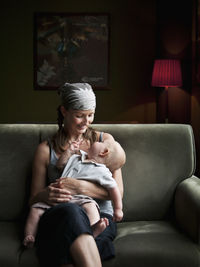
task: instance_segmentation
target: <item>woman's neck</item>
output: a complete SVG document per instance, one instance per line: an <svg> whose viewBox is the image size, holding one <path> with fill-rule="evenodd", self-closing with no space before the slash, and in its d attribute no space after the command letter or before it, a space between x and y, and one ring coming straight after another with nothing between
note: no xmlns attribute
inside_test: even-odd
<svg viewBox="0 0 200 267"><path fill-rule="evenodd" d="M72 135L74 134L70 135L69 133L68 137L68 141L71 142L79 142L83 140L83 135L82 134L78 135Z"/></svg>
<svg viewBox="0 0 200 267"><path fill-rule="evenodd" d="M64 126L64 130L66 134L67 132L67 141L72 142L76 142L82 140L83 140L83 134L78 134L74 133L67 129L66 130Z"/></svg>

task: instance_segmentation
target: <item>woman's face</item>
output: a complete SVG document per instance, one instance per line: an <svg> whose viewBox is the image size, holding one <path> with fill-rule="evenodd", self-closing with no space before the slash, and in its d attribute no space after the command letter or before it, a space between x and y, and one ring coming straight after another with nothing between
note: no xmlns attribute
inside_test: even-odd
<svg viewBox="0 0 200 267"><path fill-rule="evenodd" d="M92 123L94 119L94 115L95 111L93 110L64 110L64 112L62 112L64 117L64 123L68 130L71 134L82 134L87 130L88 126Z"/></svg>

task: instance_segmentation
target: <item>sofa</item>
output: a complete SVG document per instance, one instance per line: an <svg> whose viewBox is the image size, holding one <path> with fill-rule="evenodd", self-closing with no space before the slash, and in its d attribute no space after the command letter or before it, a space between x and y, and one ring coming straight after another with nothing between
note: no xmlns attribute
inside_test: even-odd
<svg viewBox="0 0 200 267"><path fill-rule="evenodd" d="M118 223L118 232L114 244L116 252L116 257L108 261L103 262L103 267L200 267L199 225L200 216L200 180L194 175L195 169L195 145L193 131L190 125L176 124L94 124L93 127L98 130L111 133L122 146L126 152L127 160L122 170L124 183L124 196L123 200L124 218L122 222ZM22 246L24 224L28 210L28 197L30 192L31 174L31 169L34 153L38 144L54 133L57 129L57 125L53 124L0 124L0 131L0 211L0 267L35 267L39 266L35 248L27 249Z"/></svg>

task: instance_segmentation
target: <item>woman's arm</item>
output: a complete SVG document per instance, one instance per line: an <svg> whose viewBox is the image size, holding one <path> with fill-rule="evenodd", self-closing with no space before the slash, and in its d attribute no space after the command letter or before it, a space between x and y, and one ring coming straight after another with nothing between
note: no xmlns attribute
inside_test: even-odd
<svg viewBox="0 0 200 267"><path fill-rule="evenodd" d="M117 169L119 170L115 170L113 173L113 177L115 180L118 186L121 196L122 199L123 197L124 189L122 175L121 169Z"/></svg>
<svg viewBox="0 0 200 267"><path fill-rule="evenodd" d="M95 183L90 182L85 180L81 180L68 177L64 177L57 180L57 186L60 188L64 188L70 192L72 196L73 195L78 194L86 195L92 198L96 198L104 200L110 199L109 196L108 192L106 189L99 185Z"/></svg>
<svg viewBox="0 0 200 267"><path fill-rule="evenodd" d="M81 180L67 177L68 178L61 178L57 180L57 186L60 188L64 188L69 191L72 195L77 194L81 194L86 195L93 198L97 198L99 199L106 200L110 199L109 194L107 190L101 186L95 183L90 182L85 180ZM121 168L113 172L113 177L116 181L122 198L123 198L123 183L122 179Z"/></svg>
<svg viewBox="0 0 200 267"><path fill-rule="evenodd" d="M49 152L50 154L49 147L47 143L48 142L42 142L38 147L35 153L34 162L33 160L32 181L31 187L30 202L29 200L30 205L37 202L45 202L50 205L53 205L62 202L70 201L68 200L71 199L71 195L68 190L64 189L57 188L55 183L51 184L47 187L46 186L47 167L49 163Z"/></svg>

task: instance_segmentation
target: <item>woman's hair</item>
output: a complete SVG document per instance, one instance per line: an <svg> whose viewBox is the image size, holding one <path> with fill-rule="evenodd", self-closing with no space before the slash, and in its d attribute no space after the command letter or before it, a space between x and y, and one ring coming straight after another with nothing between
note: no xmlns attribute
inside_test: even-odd
<svg viewBox="0 0 200 267"><path fill-rule="evenodd" d="M55 135L52 137L52 141L54 149L59 153L65 152L63 151L66 149L64 149L68 141L68 133L66 132L66 128L64 131L63 122L64 118L60 110L61 105L57 109L58 118L57 119L57 123L59 128ZM97 134L95 130L91 127L89 127L83 135L83 136L85 140L90 142L91 146L96 140L97 142Z"/></svg>

